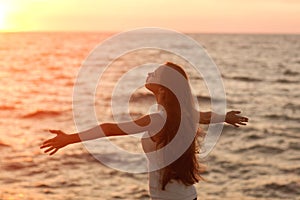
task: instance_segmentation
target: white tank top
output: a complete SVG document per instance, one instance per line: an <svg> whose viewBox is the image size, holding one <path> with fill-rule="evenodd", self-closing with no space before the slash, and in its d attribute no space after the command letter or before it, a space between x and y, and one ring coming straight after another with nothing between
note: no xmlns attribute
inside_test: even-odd
<svg viewBox="0 0 300 200"><path fill-rule="evenodd" d="M166 185L165 190L161 190L162 186L160 180L160 171L162 170L157 170L148 173L149 179L149 188L150 196L152 200L192 200L196 198L197 197L197 193L195 188L194 185L188 186L185 185L181 182L176 180L172 180ZM148 152L155 151L156 147L156 143L149 137L143 137L141 140L143 149L145 153ZM158 163L159 162L159 158L157 158ZM149 166L149 159L148 161L148 168ZM161 112L159 113L163 114L165 113Z"/></svg>

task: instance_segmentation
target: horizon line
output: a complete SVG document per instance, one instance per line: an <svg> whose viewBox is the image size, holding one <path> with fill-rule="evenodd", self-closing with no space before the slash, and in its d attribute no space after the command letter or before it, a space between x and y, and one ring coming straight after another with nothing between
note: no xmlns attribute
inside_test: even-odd
<svg viewBox="0 0 300 200"><path fill-rule="evenodd" d="M131 29L121 30L117 31L103 30L21 30L17 31L9 30L0 30L0 34L11 33L99 33L114 34L129 31L137 28L133 28ZM218 34L223 35L221 34L227 35L225 34L231 35L229 34L252 35L299 35L300 33L300 32L250 32L252 31L246 32L241 32L227 31L223 32L219 31L182 31L174 30L185 34Z"/></svg>

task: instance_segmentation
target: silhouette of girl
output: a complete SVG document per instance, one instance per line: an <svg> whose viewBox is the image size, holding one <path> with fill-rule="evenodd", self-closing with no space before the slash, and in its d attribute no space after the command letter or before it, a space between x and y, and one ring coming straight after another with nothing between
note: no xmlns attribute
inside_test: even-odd
<svg viewBox="0 0 300 200"><path fill-rule="evenodd" d="M40 148L46 148L45 153L55 154L61 148L67 145L83 141L106 137L125 135L146 132L141 140L143 149L148 159L149 185L150 197L154 200L180 200L193 200L197 199L197 193L194 184L203 179L200 174L204 172L203 166L199 164L196 154L198 150L196 139L200 134L197 128L198 124L220 123L225 122L234 126L244 125L248 122L248 118L238 115L241 111L230 111L224 116L211 112L200 112L196 110L195 105L187 75L181 67L171 62L168 62L158 67L154 72L148 74L145 87L155 95L158 106L157 112L143 116L133 121L118 123L103 123L91 129L79 133L71 134L67 134L59 130L50 130L51 133L58 134L53 138L45 141Z"/></svg>

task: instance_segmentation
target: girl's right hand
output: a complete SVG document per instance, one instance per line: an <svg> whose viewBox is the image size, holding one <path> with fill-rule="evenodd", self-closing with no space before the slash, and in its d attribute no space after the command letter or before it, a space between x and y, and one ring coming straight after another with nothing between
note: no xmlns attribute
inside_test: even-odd
<svg viewBox="0 0 300 200"><path fill-rule="evenodd" d="M40 149L47 148L44 152L45 153L46 153L50 152L49 156L54 154L61 148L70 144L70 139L69 135L68 135L62 131L58 130L50 130L48 131L52 133L57 135L53 138L45 141L43 143L40 147Z"/></svg>

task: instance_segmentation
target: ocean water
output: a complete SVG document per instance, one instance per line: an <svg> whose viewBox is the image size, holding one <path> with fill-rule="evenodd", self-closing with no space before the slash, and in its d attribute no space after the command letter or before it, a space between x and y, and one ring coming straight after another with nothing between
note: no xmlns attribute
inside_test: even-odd
<svg viewBox="0 0 300 200"><path fill-rule="evenodd" d="M66 147L50 157L39 149L40 143L51 136L47 129L60 129L68 133L77 132L72 112L73 88L81 65L91 51L102 41L112 35L107 33L0 33L0 39L0 166L0 199L127 199L149 199L147 180L147 174L133 174L122 172L106 167L91 156L82 144L76 144ZM226 93L227 110L239 110L250 119L247 126L238 128L225 125L222 135L214 149L204 161L207 166L207 172L203 175L207 180L196 185L199 199L246 199L300 199L300 92L299 88L300 78L300 35L257 35L219 34L190 34L188 35L203 45L218 67L221 73ZM118 45L107 53L106 59L113 61L110 68L105 71L106 75L96 91L95 107L98 120L101 122L113 120L110 105L111 95L116 82L130 68L150 62L162 63L166 61L172 61L187 67L186 61L165 51L149 49L141 51L130 52L114 61L112 56ZM137 117L147 113L154 100L153 96L143 88L139 88L134 93L129 105L131 116ZM206 112L211 109L209 93L202 78L194 71L187 68L193 88L201 109ZM140 145L137 138L125 137L112 138L115 144L129 151L140 152ZM104 67L102 58L96 57L86 64L91 66L91 75L96 67ZM177 40L172 47L183 49L192 56L194 51ZM118 154L103 152L108 160L118 158ZM135 77L146 77L147 69ZM125 43L134 43L136 38L129 38ZM121 118L125 115L120 111L117 116ZM130 165L131 160L126 160L122 163ZM124 94L120 92L120 99ZM87 97L83 93L82 98ZM202 126L205 130L208 126Z"/></svg>

